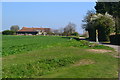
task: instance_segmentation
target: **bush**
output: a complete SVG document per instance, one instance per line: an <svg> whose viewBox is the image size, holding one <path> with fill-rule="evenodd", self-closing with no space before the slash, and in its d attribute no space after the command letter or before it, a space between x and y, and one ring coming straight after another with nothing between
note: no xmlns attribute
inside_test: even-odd
<svg viewBox="0 0 120 80"><path fill-rule="evenodd" d="M111 35L110 38L110 42L111 44L120 45L120 34L116 35Z"/></svg>
<svg viewBox="0 0 120 80"><path fill-rule="evenodd" d="M15 33L15 31L7 30L6 30L1 33L4 35L14 35Z"/></svg>
<svg viewBox="0 0 120 80"><path fill-rule="evenodd" d="M76 36L79 36L78 32L75 32L70 35Z"/></svg>

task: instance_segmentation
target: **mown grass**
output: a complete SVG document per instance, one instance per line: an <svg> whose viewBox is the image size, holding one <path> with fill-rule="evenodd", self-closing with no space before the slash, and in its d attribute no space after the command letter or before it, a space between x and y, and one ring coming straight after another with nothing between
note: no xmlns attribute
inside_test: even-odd
<svg viewBox="0 0 120 80"><path fill-rule="evenodd" d="M70 40L64 37L44 36L3 36L3 41L4 45L7 49L2 49L6 51L4 51L3 63L3 78L117 78L118 74L117 75L118 63L116 62L119 60L111 55L110 54L116 53L113 49L100 45L92 44L86 41L82 41ZM19 51L15 53L11 54L8 53L10 52L5 50L9 50L10 50L10 48L8 49L7 46L8 44L8 47L13 46L13 45L16 46L20 45L22 42L23 46L25 44L30 45L25 48L26 50L22 50L20 53ZM111 52L110 52L102 54L98 53L88 52L87 49L108 49L113 51ZM76 62L78 62L83 59L89 59L95 62L92 64L82 65L74 66ZM15 47L15 49L18 49L22 47L20 47ZM30 44L32 43L36 43L34 45ZM13 43L8 43L8 42L12 42ZM28 51L28 49L29 49L31 50ZM7 54L9 55L4 55L5 54ZM26 42L26 43L24 42L25 40ZM35 42L34 40L35 38ZM39 49L38 47L39 45Z"/></svg>

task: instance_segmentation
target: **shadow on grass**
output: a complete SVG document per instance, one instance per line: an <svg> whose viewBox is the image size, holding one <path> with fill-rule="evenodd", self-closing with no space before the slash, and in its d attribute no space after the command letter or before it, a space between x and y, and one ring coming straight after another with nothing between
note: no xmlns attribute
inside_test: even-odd
<svg viewBox="0 0 120 80"><path fill-rule="evenodd" d="M63 38L70 39L74 39L78 41L83 40L88 40L86 39L81 39L76 37L72 37L68 36L69 37L65 36L67 37L61 37Z"/></svg>
<svg viewBox="0 0 120 80"><path fill-rule="evenodd" d="M115 44L109 43L101 42L101 44L110 45L120 46L119 44Z"/></svg>
<svg viewBox="0 0 120 80"><path fill-rule="evenodd" d="M63 38L70 39L68 40L74 39L78 41L84 40L89 41L90 41L89 38L83 38L73 37L67 36L65 37L61 37ZM113 44L109 42L110 43L106 42L100 42L100 44L111 45L113 45L120 46L119 44ZM94 41L93 41L91 42L96 42Z"/></svg>

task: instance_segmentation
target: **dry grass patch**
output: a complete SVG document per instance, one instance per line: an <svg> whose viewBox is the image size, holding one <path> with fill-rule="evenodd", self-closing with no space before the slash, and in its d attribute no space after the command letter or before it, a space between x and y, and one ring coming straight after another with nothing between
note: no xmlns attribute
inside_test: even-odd
<svg viewBox="0 0 120 80"><path fill-rule="evenodd" d="M0 62L2 59L3 58L0 58Z"/></svg>
<svg viewBox="0 0 120 80"><path fill-rule="evenodd" d="M120 56L113 56L116 58L120 58Z"/></svg>
<svg viewBox="0 0 120 80"><path fill-rule="evenodd" d="M112 52L112 50L99 49L87 49L87 51L92 52L99 53L103 53Z"/></svg>
<svg viewBox="0 0 120 80"><path fill-rule="evenodd" d="M74 66L86 65L90 64L94 64L96 62L90 59L83 59L79 61L74 64Z"/></svg>

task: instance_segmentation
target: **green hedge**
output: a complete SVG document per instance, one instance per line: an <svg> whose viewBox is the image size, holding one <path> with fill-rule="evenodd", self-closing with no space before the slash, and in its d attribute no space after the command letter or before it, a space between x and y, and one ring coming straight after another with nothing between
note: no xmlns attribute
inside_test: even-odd
<svg viewBox="0 0 120 80"><path fill-rule="evenodd" d="M4 35L13 35L17 33L14 31L8 30L6 30L1 33Z"/></svg>
<svg viewBox="0 0 120 80"><path fill-rule="evenodd" d="M110 36L110 40L111 44L120 45L120 34L116 35L112 35Z"/></svg>

